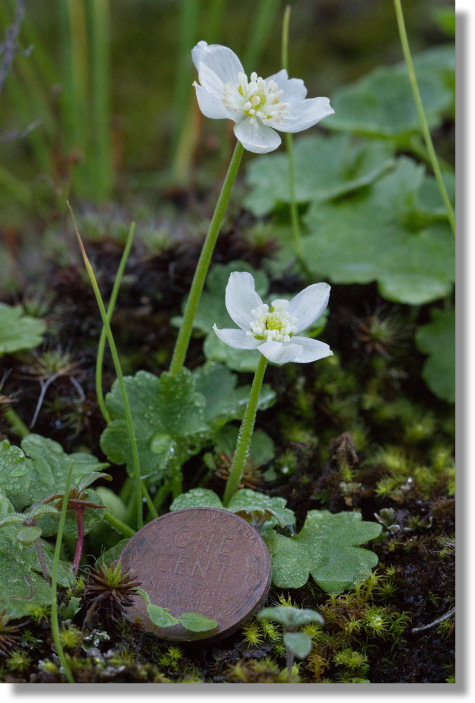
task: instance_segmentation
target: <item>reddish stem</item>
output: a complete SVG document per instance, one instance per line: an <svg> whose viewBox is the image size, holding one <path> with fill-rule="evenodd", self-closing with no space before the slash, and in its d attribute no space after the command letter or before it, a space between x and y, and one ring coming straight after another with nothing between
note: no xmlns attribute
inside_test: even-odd
<svg viewBox="0 0 475 703"><path fill-rule="evenodd" d="M75 506L74 511L76 516L78 532L76 549L74 558L73 563L73 570L76 577L77 575L80 561L82 553L84 538L84 506Z"/></svg>

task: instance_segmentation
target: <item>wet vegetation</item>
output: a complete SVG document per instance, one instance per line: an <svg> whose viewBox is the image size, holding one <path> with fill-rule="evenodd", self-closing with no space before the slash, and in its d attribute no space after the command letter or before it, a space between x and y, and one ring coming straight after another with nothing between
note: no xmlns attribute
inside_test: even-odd
<svg viewBox="0 0 475 703"><path fill-rule="evenodd" d="M168 368L203 240L235 139L224 123L201 118L188 88L182 97L178 74L193 79L188 50L201 38L231 46L266 75L279 69L282 4L212 2L206 14L198 3L182 2L182 15L165 2L114 3L113 13L91 17L83 3L58 3L59 15L17 2L6 2L0 13L5 32L17 22L19 41L0 98L7 106L0 127L6 156L0 168L2 218L0 244L0 679L7 682L58 683L66 680L51 622L51 568L68 464L73 465L58 576L59 639L74 682L195 683L454 683L455 489L453 387L453 236L418 128L417 113L390 116L391 91L384 95L380 86L389 81L410 101L392 2L294 2L290 47L291 75L303 76L311 95L329 95L337 119L295 139L296 191L306 265L302 266L295 249L286 190L285 153L245 156L217 244L185 363L205 396L207 373L219 374L235 404L207 419L206 429L170 438L181 461L181 485L177 490L173 465L162 445L154 450L162 462L147 486L160 516L196 487L223 495L256 358L239 355L215 341L211 326L225 315L224 291L230 271L252 271L264 297L292 296L311 283L325 279L332 285L329 312L309 333L328 343L335 354L315 364L268 365L253 441L240 487L266 496L295 515L294 523L273 525L274 540L301 534L310 511L356 514L376 528L364 546L377 556L377 566L340 588L324 588L314 574L299 587L272 585L265 605L313 610L323 616L300 627L312 642L309 654L290 663L281 622L253 617L233 635L218 641L173 644L133 627L125 617L138 582L115 561L125 540L136 528L129 452L106 433L121 419L114 362L106 347L101 380L112 422L107 423L97 397L96 360L103 325L65 203L69 200L105 302L110 300L131 222L137 226L111 322L124 376L137 379L145 371L161 383ZM453 197L453 62L450 6L421 0L408 4L406 23L429 114L430 125L449 195ZM377 102L371 126L359 90ZM323 153L328 177L307 180L320 165ZM82 57L84 73L68 74L74 58ZM100 54L103 41L110 49L110 64ZM180 31L187 59L175 44ZM105 91L109 105L93 102ZM104 114L112 129L100 132Z"/></svg>

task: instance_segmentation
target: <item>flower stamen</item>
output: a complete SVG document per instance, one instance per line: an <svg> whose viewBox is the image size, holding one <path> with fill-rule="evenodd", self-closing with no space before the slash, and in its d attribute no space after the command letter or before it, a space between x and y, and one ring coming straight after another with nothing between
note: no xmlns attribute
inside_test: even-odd
<svg viewBox="0 0 475 703"><path fill-rule="evenodd" d="M290 315L287 310L288 306L288 301L276 301L269 310L269 305L263 304L252 310L251 313L254 319L250 325L250 329L247 333L248 336L253 337L259 340L270 340L279 342L288 343L297 329L297 318Z"/></svg>
<svg viewBox="0 0 475 703"><path fill-rule="evenodd" d="M280 101L284 90L279 90L277 83L273 80L267 81L253 72L248 80L246 74L239 72L238 77L238 83L228 82L224 84L223 97L223 102L226 108L236 113L242 112L246 117L257 118L264 122L271 119L278 123L283 120L290 104Z"/></svg>

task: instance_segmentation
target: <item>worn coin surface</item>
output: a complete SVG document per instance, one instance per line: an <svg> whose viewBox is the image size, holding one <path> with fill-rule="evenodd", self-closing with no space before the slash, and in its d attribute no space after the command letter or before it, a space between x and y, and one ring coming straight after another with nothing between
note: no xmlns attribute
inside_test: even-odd
<svg viewBox="0 0 475 703"><path fill-rule="evenodd" d="M142 588L147 591L152 603L167 608L175 618L185 612L196 612L218 621L217 628L211 632L193 633L178 625L168 628L157 628L148 617L144 600L140 596L135 597L133 605L126 610L126 617L146 630L169 640L190 640L221 637L230 633L245 621L264 601L270 585L272 573L270 556L262 539L256 530L239 516L225 510L212 508L190 508L171 512L153 520L141 529L129 540L120 557L124 569L133 571Z"/></svg>

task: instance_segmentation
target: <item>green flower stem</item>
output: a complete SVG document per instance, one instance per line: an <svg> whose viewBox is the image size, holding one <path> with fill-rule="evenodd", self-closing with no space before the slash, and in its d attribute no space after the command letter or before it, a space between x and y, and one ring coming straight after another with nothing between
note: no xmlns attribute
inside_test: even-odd
<svg viewBox="0 0 475 703"><path fill-rule="evenodd" d="M107 319L110 324L115 306L126 263L128 259L132 245L136 223L132 223L127 238L125 246L117 272L112 291L107 311ZM96 381L96 393L99 406L104 419L108 424L111 420L110 415L106 407L102 390L102 378L103 360L107 335L105 326L103 326L100 337L97 354L95 383Z"/></svg>
<svg viewBox="0 0 475 703"><path fill-rule="evenodd" d="M138 529L143 526L142 497L145 487L141 478L139 458L131 410L128 398L118 352L101 295L94 272L88 258L79 233L73 211L68 203L73 220L75 230L79 245L96 299L109 344L124 406L125 418L132 452L135 481L135 491L137 523Z"/></svg>
<svg viewBox="0 0 475 703"><path fill-rule="evenodd" d="M142 481L141 480L142 495L151 513L153 518L159 517L158 516L158 514L156 510L153 502L144 482Z"/></svg>
<svg viewBox="0 0 475 703"><path fill-rule="evenodd" d="M252 435L260 392L267 364L266 356L260 355L252 385L246 410L241 425L236 448L225 489L224 493L223 502L224 506L227 506L230 500L238 488L243 474L246 460L248 456L250 443Z"/></svg>
<svg viewBox="0 0 475 703"><path fill-rule="evenodd" d="M8 421L13 432L21 438L23 438L30 433L29 429L21 419L13 408L7 406L3 411L3 414L6 420Z"/></svg>
<svg viewBox="0 0 475 703"><path fill-rule="evenodd" d="M183 367L191 336L195 316L212 256L219 233L220 228L242 157L244 149L241 143L237 141L220 194L199 259L184 312L183 321L178 334L169 370L172 375L179 373Z"/></svg>
<svg viewBox="0 0 475 703"><path fill-rule="evenodd" d="M405 25L402 7L401 0L394 0L397 22L402 48L408 71L409 78L419 116L422 131L431 163L441 194L446 209L449 222L454 235L455 235L455 215L443 180L439 163L433 144L429 128L425 114L418 86L407 35Z"/></svg>
<svg viewBox="0 0 475 703"><path fill-rule="evenodd" d="M293 135L286 132L286 145L288 161L289 183L289 193L291 221L295 247L299 261L306 275L311 275L306 264L302 247L300 223L295 193L295 174L293 144ZM282 29L282 67L288 71L288 41L290 16L291 8L287 5L284 15Z"/></svg>
<svg viewBox="0 0 475 703"><path fill-rule="evenodd" d="M51 579L52 602L51 603L51 626L54 643L66 677L69 683L75 683L73 676L66 660L60 637L58 619L57 588L57 575L59 564L61 546L68 506L68 500L63 500L59 519L57 536L53 560ZM64 493L65 497L69 495L71 482L73 462L70 460Z"/></svg>
<svg viewBox="0 0 475 703"><path fill-rule="evenodd" d="M130 537L134 536L135 532L132 528L122 521L114 516L113 514L106 510L105 512L104 519L115 529L120 532L126 537Z"/></svg>
<svg viewBox="0 0 475 703"><path fill-rule="evenodd" d="M154 497L154 505L156 510L159 511L168 496L171 492L171 482L167 482L159 488L156 493Z"/></svg>

